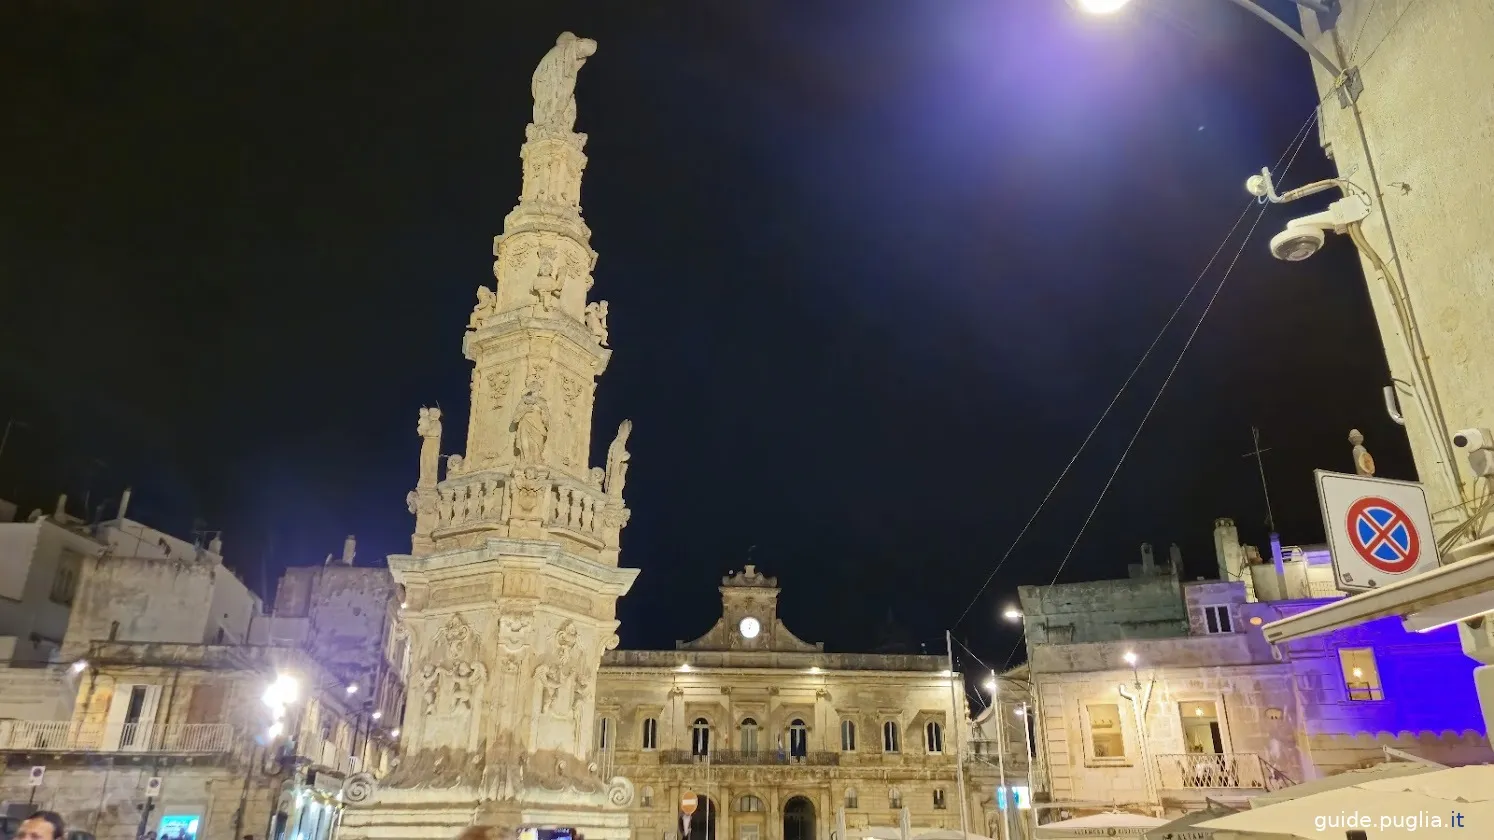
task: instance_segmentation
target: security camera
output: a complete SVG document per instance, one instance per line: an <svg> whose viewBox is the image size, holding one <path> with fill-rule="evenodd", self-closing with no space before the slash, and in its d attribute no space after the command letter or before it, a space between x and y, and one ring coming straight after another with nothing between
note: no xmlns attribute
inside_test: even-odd
<svg viewBox="0 0 1494 840"><path fill-rule="evenodd" d="M1489 429L1469 428L1460 430L1453 435L1452 440L1455 447L1475 450L1490 448L1494 445L1494 434Z"/></svg>
<svg viewBox="0 0 1494 840"><path fill-rule="evenodd" d="M1451 439L1456 447L1468 450L1468 462L1475 477L1485 477L1494 476L1494 433L1487 429L1470 428L1457 431Z"/></svg>
<svg viewBox="0 0 1494 840"><path fill-rule="evenodd" d="M1287 223L1286 228L1271 239L1270 248L1274 257L1286 261L1299 261L1307 259L1317 253L1326 242L1327 232L1344 233L1349 225L1362 221L1368 214L1368 204L1356 197L1336 200L1323 212L1291 220ZM1247 188L1253 185L1247 181Z"/></svg>

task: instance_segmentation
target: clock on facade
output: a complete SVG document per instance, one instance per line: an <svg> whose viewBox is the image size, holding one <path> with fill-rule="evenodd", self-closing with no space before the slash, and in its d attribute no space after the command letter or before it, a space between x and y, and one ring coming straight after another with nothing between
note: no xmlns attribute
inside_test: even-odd
<svg viewBox="0 0 1494 840"><path fill-rule="evenodd" d="M761 628L760 623L755 617L746 617L741 620L739 624L739 630L741 635L747 639L754 639L759 633Z"/></svg>

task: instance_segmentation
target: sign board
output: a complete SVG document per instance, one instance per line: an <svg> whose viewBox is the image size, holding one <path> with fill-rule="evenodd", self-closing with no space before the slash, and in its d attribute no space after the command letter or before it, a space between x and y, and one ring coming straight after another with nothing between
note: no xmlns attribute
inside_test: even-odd
<svg viewBox="0 0 1494 840"><path fill-rule="evenodd" d="M1315 474L1336 583L1339 589L1348 592L1366 591L1436 569L1439 564L1434 534L1424 488L1419 483L1345 474L1319 470Z"/></svg>
<svg viewBox="0 0 1494 840"><path fill-rule="evenodd" d="M30 770L28 781L29 785L36 788L42 784L46 768L45 766L32 766Z"/></svg>
<svg viewBox="0 0 1494 840"><path fill-rule="evenodd" d="M698 801L696 796L692 793L683 796L681 803L681 812L688 816L693 815L698 806Z"/></svg>
<svg viewBox="0 0 1494 840"><path fill-rule="evenodd" d="M151 777L147 779L146 788L146 794L147 798L155 798L159 796L161 791L162 781L162 777Z"/></svg>

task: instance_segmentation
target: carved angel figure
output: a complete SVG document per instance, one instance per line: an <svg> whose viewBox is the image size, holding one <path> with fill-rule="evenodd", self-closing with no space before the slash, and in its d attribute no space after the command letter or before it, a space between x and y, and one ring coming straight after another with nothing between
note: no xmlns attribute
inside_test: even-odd
<svg viewBox="0 0 1494 840"><path fill-rule="evenodd" d="M419 411L419 418L417 422L417 433L422 437L441 437L441 410L437 407L422 407Z"/></svg>
<svg viewBox="0 0 1494 840"><path fill-rule="evenodd" d="M557 267L554 249L545 248L540 250L538 257L539 262L532 288L533 292L538 298L541 309L548 311L561 294L564 283L562 274L564 267L563 262Z"/></svg>
<svg viewBox="0 0 1494 840"><path fill-rule="evenodd" d="M413 515L417 513L417 506L418 496L416 492L412 490L407 495L405 499L407 507L409 513Z"/></svg>
<svg viewBox="0 0 1494 840"><path fill-rule="evenodd" d="M574 127L576 116L575 86L579 72L586 59L595 53L598 44L591 39L579 38L568 31L558 37L556 44L543 58L533 74L531 90L534 101L533 121L536 126L560 132L570 132Z"/></svg>
<svg viewBox="0 0 1494 840"><path fill-rule="evenodd" d="M608 347L608 329L607 325L608 309L608 302L604 300L588 303L585 310L585 322L588 329L602 347Z"/></svg>
<svg viewBox="0 0 1494 840"><path fill-rule="evenodd" d="M544 399L532 390L524 394L516 411L513 423L515 438L515 453L523 464L543 463L544 451L549 432L550 420L547 405Z"/></svg>
<svg viewBox="0 0 1494 840"><path fill-rule="evenodd" d="M447 476L449 477L461 474L464 466L464 459L462 455L458 454L447 455Z"/></svg>
<svg viewBox="0 0 1494 840"><path fill-rule="evenodd" d="M549 714L553 710L558 697L559 690L563 683L564 675L560 668L554 663L547 663L540 666L536 673L536 677L540 685L541 692L540 703L540 714Z"/></svg>
<svg viewBox="0 0 1494 840"><path fill-rule="evenodd" d="M621 499L630 454L625 447L632 428L631 420L624 420L620 425L616 436L609 446L607 457L605 493L611 497Z"/></svg>
<svg viewBox="0 0 1494 840"><path fill-rule="evenodd" d="M419 463L419 486L433 486L438 480L440 454L439 450L442 427L440 422L441 412L439 408L422 407L416 429L422 440Z"/></svg>

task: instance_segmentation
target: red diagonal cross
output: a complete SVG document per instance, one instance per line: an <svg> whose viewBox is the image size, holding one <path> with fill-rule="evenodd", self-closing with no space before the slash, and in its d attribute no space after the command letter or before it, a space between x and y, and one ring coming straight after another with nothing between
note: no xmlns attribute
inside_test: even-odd
<svg viewBox="0 0 1494 840"><path fill-rule="evenodd" d="M1379 526L1366 510L1361 516L1371 527L1375 532L1374 538L1368 541L1365 546L1365 551L1369 553L1375 552L1380 544L1388 542L1400 558L1405 556L1398 543L1390 538L1390 532L1403 523L1398 515L1393 514L1385 526Z"/></svg>

